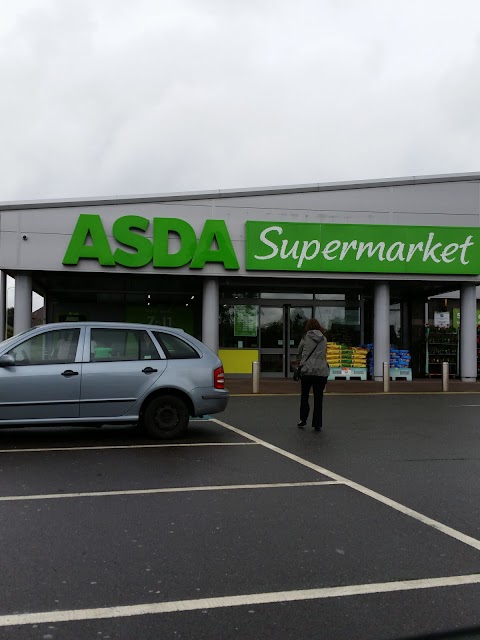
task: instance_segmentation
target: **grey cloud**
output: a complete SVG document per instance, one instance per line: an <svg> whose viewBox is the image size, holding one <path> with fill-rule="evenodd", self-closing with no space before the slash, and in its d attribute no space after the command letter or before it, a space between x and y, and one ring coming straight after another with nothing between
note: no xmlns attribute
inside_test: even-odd
<svg viewBox="0 0 480 640"><path fill-rule="evenodd" d="M137 193L252 186L479 170L478 74L480 58L477 28L480 8L474 0L389 3L378 1L252 1L231 3L218 0L149 1L37 1L12 4L0 29L0 78L1 176L0 200Z"/></svg>

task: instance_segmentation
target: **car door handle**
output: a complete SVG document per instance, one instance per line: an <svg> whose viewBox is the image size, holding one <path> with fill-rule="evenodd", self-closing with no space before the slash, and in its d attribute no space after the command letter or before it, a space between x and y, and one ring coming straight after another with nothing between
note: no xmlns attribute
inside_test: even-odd
<svg viewBox="0 0 480 640"><path fill-rule="evenodd" d="M62 373L61 375L65 377L70 377L79 375L79 373L75 371L71 370L67 370L63 372Z"/></svg>
<svg viewBox="0 0 480 640"><path fill-rule="evenodd" d="M147 367L143 369L142 372L146 374L154 373L158 372L158 370L154 368L150 367Z"/></svg>

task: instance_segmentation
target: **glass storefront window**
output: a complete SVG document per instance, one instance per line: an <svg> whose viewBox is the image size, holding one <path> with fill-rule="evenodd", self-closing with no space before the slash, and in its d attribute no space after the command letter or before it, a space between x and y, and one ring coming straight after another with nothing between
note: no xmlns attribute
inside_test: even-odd
<svg viewBox="0 0 480 640"><path fill-rule="evenodd" d="M261 337L262 349L283 347L284 343L284 314L283 307L267 307L269 306L261 308Z"/></svg>
<svg viewBox="0 0 480 640"><path fill-rule="evenodd" d="M316 293L315 296L315 300L328 300L326 301L332 300L341 301L345 300L346 297L344 293Z"/></svg>
<svg viewBox="0 0 480 640"><path fill-rule="evenodd" d="M219 311L219 344L220 348L258 348L259 344L258 331L258 305L235 305L221 304Z"/></svg>
<svg viewBox="0 0 480 640"><path fill-rule="evenodd" d="M283 358L282 354L270 354L261 354L260 359L260 366L262 373L283 373Z"/></svg>
<svg viewBox="0 0 480 640"><path fill-rule="evenodd" d="M239 299L258 298L259 294L258 289L246 289L244 290L239 287L220 287L220 299Z"/></svg>
<svg viewBox="0 0 480 640"><path fill-rule="evenodd" d="M315 307L315 317L326 331L327 338L330 342L334 342L351 346L356 346L360 344L360 307L331 306Z"/></svg>
<svg viewBox="0 0 480 640"><path fill-rule="evenodd" d="M201 339L201 295L182 292L178 293L122 293L105 291L95 292L62 292L53 292L49 308L49 321L94 321L117 322L122 321L158 325L179 328L196 337Z"/></svg>
<svg viewBox="0 0 480 640"><path fill-rule="evenodd" d="M285 300L313 300L313 293L289 292L288 293L282 292L261 292L260 297L264 299Z"/></svg>
<svg viewBox="0 0 480 640"><path fill-rule="evenodd" d="M390 304L389 318L390 330L390 344L396 348L400 347L401 339L401 303Z"/></svg>
<svg viewBox="0 0 480 640"><path fill-rule="evenodd" d="M290 347L297 347L304 334L305 323L312 318L313 311L312 307L292 307L290 309Z"/></svg>
<svg viewBox="0 0 480 640"><path fill-rule="evenodd" d="M194 336L195 334L195 316L201 313L193 301L189 304L156 304L134 305L127 305L125 312L126 322L149 324L179 328Z"/></svg>

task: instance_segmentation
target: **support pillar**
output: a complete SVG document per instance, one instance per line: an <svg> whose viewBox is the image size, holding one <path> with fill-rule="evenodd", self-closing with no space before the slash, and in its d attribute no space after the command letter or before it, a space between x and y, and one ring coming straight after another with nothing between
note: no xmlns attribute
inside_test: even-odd
<svg viewBox="0 0 480 640"><path fill-rule="evenodd" d="M0 341L3 341L6 337L7 310L7 278L6 273L0 270Z"/></svg>
<svg viewBox="0 0 480 640"><path fill-rule="evenodd" d="M31 328L32 314L32 279L30 274L17 274L15 278L14 319L14 335Z"/></svg>
<svg viewBox="0 0 480 640"><path fill-rule="evenodd" d="M383 362L390 362L390 328L389 323L390 301L390 288L388 282L376 282L374 289L374 379L377 381L383 381Z"/></svg>
<svg viewBox="0 0 480 640"><path fill-rule="evenodd" d="M460 293L460 372L462 381L475 381L477 376L477 338L476 315L476 287L474 283L462 283Z"/></svg>
<svg viewBox="0 0 480 640"><path fill-rule="evenodd" d="M218 354L219 342L219 283L217 278L210 277L206 277L203 281L202 321L202 340L214 353Z"/></svg>

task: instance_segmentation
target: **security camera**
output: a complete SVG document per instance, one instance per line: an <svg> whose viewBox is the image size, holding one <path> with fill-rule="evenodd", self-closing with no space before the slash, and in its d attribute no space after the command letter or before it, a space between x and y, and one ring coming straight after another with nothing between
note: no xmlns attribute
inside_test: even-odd
<svg viewBox="0 0 480 640"><path fill-rule="evenodd" d="M23 240L27 240L28 238L28 236L27 235L23 235Z"/></svg>

